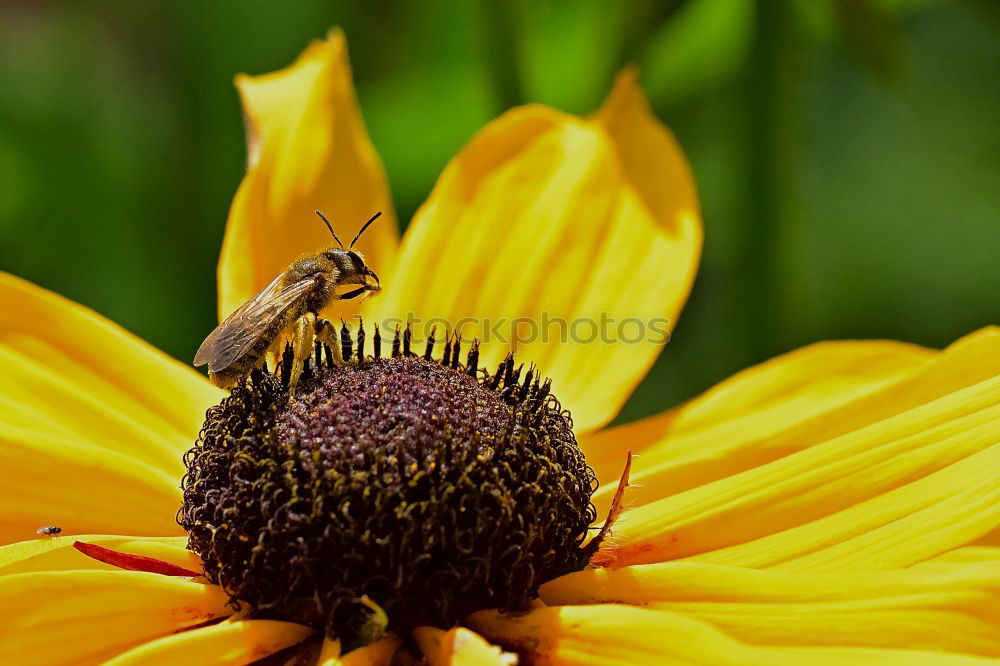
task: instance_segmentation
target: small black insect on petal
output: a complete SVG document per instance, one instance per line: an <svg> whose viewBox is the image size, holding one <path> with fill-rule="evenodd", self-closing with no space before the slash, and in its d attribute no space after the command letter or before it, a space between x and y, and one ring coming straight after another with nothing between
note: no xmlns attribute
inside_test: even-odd
<svg viewBox="0 0 1000 666"><path fill-rule="evenodd" d="M385 624L372 613L387 613L389 630L404 632L420 623L448 627L478 609L526 610L542 582L584 565L588 555L580 548L596 515L590 499L597 482L573 436L571 419L534 368L517 366L509 356L493 374L479 369L479 346L473 342L464 364L458 361L459 340L448 340L443 360L431 358L432 342L422 356L411 354L409 330L394 339L391 358L367 357L332 364L330 354L316 354L293 397L288 394L285 371L276 375L256 371L217 406L210 409L196 445L185 455L184 504L177 517L189 534L189 547L204 559L206 577L225 588L235 602L248 604L257 616L287 619L316 627L352 646L372 639L372 627ZM342 329L343 360L356 347ZM375 353L381 354L381 336L376 335Z"/></svg>

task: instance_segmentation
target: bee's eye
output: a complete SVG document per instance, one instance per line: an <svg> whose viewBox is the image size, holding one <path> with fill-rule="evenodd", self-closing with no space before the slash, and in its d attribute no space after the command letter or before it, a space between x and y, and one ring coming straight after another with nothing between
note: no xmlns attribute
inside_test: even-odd
<svg viewBox="0 0 1000 666"><path fill-rule="evenodd" d="M362 272L364 268L364 263L361 257L356 253L352 251L348 251L347 254L351 261L353 266L358 272Z"/></svg>

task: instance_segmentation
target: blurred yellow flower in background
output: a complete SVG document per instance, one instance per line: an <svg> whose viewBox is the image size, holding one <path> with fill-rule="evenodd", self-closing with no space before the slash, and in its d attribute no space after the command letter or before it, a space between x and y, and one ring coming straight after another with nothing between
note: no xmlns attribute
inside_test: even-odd
<svg viewBox="0 0 1000 666"><path fill-rule="evenodd" d="M316 664L385 664L398 652L418 650L430 664L609 663L797 664L802 663L973 664L1000 657L1000 330L980 330L941 352L887 341L819 343L746 370L684 405L636 423L606 428L662 349L658 343L528 343L516 352L553 379L554 391L573 416L576 436L602 484L593 498L601 517L608 511L627 450L635 452L626 510L589 568L543 584L537 607L523 614L473 613L457 628L424 627L347 652L303 625L234 613L223 590L200 579L122 570L76 552L74 540L201 570L176 521L183 454L196 438L206 410L225 395L197 374L82 307L6 274L0 280L0 459L3 471L0 564L0 659L5 663L247 663L284 650L308 650ZM408 312L455 321L470 317L535 318L546 312L570 319L600 316L676 319L689 292L702 245L695 188L683 155L668 131L650 114L631 70L622 74L599 112L582 119L539 106L517 107L486 127L448 166L399 242L387 183L356 106L343 35L335 31L282 72L237 79L248 127L248 170L233 202L219 265L219 310L222 317L265 285L300 252L328 244L324 229L308 213L318 207L336 221L358 221L381 209L388 218L360 241L369 264L383 277L384 294L359 306L374 321ZM42 525L59 525L67 536L35 539ZM482 348L485 365L509 350L498 344ZM355 314L342 303L331 317ZM472 324L462 336L481 336Z"/></svg>

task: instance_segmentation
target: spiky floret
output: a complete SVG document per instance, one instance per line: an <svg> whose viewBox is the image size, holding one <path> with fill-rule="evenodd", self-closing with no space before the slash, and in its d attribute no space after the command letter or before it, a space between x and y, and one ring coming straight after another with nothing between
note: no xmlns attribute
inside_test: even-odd
<svg viewBox="0 0 1000 666"><path fill-rule="evenodd" d="M433 334L420 357L411 350L409 330L395 334L390 358L382 358L382 340L376 328L372 356L366 356L363 328L354 338L344 326L339 353L319 345L293 398L287 393L287 371L273 375L258 370L219 405L210 409L197 444L185 455L184 504L178 519L189 533L189 547L203 558L207 577L260 615L289 619L319 628L351 645L372 640L385 626L379 608L386 610L390 629L404 631L419 624L449 626L476 609L526 609L543 581L583 565L588 556L580 546L595 515L590 499L597 482L573 436L571 420L537 372L505 359L493 373L478 369L478 350L474 344L461 364L458 338L448 340L441 358L435 360Z"/></svg>

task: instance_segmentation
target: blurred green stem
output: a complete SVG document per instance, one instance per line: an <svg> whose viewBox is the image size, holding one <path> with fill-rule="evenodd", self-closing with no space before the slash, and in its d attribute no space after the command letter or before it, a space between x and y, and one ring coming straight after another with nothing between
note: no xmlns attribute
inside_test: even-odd
<svg viewBox="0 0 1000 666"><path fill-rule="evenodd" d="M624 4L624 17L622 21L622 40L620 49L619 66L630 63L637 62L648 48L652 37L663 25L671 15L677 11L679 3L673 0L633 0Z"/></svg>
<svg viewBox="0 0 1000 666"><path fill-rule="evenodd" d="M489 62L493 75L498 105L504 110L524 103L524 95L519 73L520 55L517 42L518 28L518 17L517 0L484 0L483 11L486 24L484 32L488 41L487 48Z"/></svg>
<svg viewBox="0 0 1000 666"><path fill-rule="evenodd" d="M743 172L745 176L746 225L735 250L734 272L736 304L741 310L737 319L748 328L744 333L753 361L760 361L781 351L779 334L781 322L777 321L782 291L780 280L780 250L783 189L792 184L788 172L793 155L793 118L798 89L799 71L793 27L786 0L757 0L756 36L749 61L744 95L747 102L747 114Z"/></svg>

